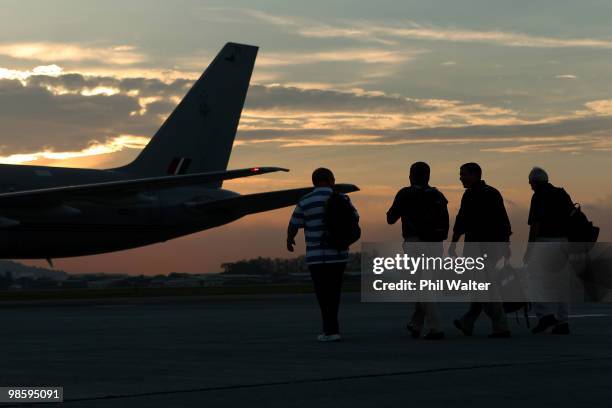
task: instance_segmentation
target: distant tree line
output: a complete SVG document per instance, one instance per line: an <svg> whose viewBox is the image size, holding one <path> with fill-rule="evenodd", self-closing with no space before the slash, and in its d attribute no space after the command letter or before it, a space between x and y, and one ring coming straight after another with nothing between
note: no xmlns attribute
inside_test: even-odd
<svg viewBox="0 0 612 408"><path fill-rule="evenodd" d="M5 290L13 287L17 287L31 289L39 289L58 288L58 281L46 276L34 277L24 276L15 278L11 270L6 270L0 277L0 290Z"/></svg>
<svg viewBox="0 0 612 408"><path fill-rule="evenodd" d="M246 259L233 262L229 262L220 264L224 274L247 275L263 275L282 276L291 273L306 273L308 270L305 260L305 255L290 259L259 257L250 259ZM350 253L347 265L347 271L359 271L361 268L361 253Z"/></svg>

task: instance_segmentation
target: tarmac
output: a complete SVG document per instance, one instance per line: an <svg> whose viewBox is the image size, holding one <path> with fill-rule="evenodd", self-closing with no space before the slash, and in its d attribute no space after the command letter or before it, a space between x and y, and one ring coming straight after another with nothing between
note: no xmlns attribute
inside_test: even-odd
<svg viewBox="0 0 612 408"><path fill-rule="evenodd" d="M577 305L572 309L571 336L531 335L522 318L517 322L510 316L513 337L509 339L488 339L489 324L485 316L481 318L472 337L464 337L452 327L452 319L465 311L465 304L441 304L447 339L440 341L413 340L404 328L412 305L396 303L361 303L358 293L344 294L341 315L342 342L320 343L314 339L321 328L314 295L219 296L132 302L128 300L87 304L52 304L11 307L0 305L0 386L63 386L65 403L44 406L97 407L324 407L471 406L515 407L520 406L588 407L607 406L612 368L612 304ZM8 405L22 408L29 404Z"/></svg>

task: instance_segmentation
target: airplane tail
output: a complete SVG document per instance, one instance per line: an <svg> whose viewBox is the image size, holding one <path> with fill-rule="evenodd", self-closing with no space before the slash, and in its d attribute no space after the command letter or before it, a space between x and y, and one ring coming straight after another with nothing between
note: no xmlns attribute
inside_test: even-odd
<svg viewBox="0 0 612 408"><path fill-rule="evenodd" d="M258 47L233 43L227 43L163 124L137 158L131 163L115 170L124 171L139 177L152 177L168 175L198 173L226 170L254 65ZM220 187L222 182L215 182L214 187Z"/></svg>

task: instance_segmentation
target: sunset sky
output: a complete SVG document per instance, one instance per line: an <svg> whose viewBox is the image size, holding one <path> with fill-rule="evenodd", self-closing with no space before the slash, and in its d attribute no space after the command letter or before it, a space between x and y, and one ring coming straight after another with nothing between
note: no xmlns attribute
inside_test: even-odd
<svg viewBox="0 0 612 408"><path fill-rule="evenodd" d="M291 173L272 174L226 183L223 187L242 193L308 186L313 167L330 166L339 182L356 183L362 191L351 196L361 214L365 241L399 240L400 226L387 227L384 215L398 189L407 183L409 165L417 159L430 162L433 182L448 197L453 220L463 190L458 179L458 165L470 160L482 164L485 180L502 191L513 223L514 240L524 240L530 192L526 175L535 164L548 170L553 184L562 185L602 228L601 241L612 239L612 160L612 2L551 0L534 1L481 0L377 1L166 1L61 1L3 0L0 17L0 163L107 168L127 163L136 155L220 49L228 41L252 44L260 48L229 167L276 166L291 168ZM115 272L137 274L219 271L219 263L258 256L289 256L283 245L290 208L248 217L228 225L150 247L97 256L55 260L55 267L71 272Z"/></svg>

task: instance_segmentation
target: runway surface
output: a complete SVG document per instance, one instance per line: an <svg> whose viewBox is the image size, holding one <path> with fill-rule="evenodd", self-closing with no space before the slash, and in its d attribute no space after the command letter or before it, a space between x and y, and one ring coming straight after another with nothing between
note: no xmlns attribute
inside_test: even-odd
<svg viewBox="0 0 612 408"><path fill-rule="evenodd" d="M448 339L432 342L411 339L404 328L411 305L361 303L357 294L345 294L341 314L343 342L319 344L314 338L319 331L319 318L313 295L302 295L252 296L129 302L115 301L109 304L60 306L0 307L0 386L17 385L28 386L45 385L64 386L65 406L72 407L291 407L318 407L477 406L514 407L519 406L609 406L610 376L612 369L612 305L577 305L572 309L571 336L531 335L522 319L518 322L510 318L513 339L488 339L489 323L483 315L473 337L463 337L451 326L452 319L464 311L466 305L446 304L441 306Z"/></svg>

